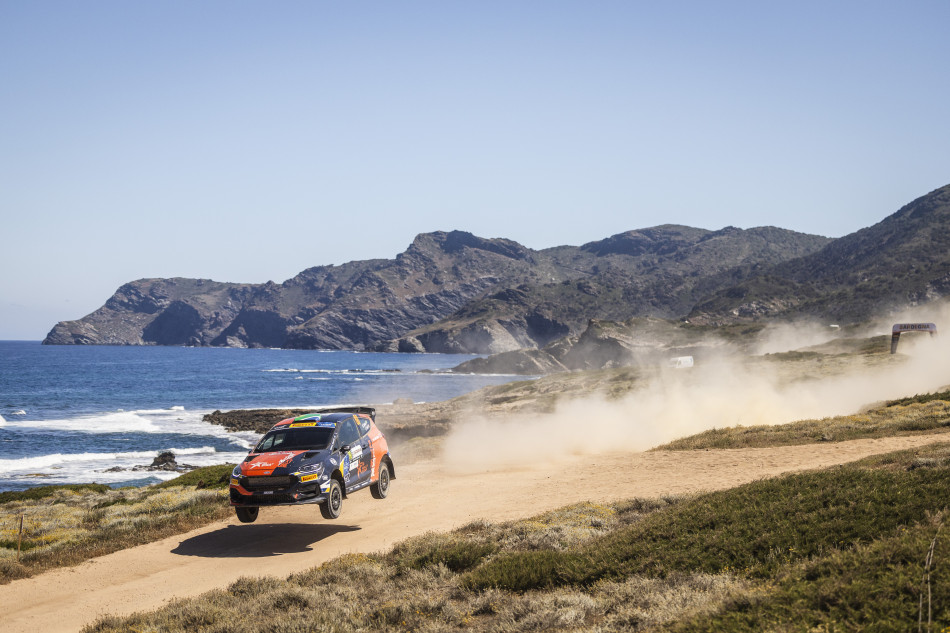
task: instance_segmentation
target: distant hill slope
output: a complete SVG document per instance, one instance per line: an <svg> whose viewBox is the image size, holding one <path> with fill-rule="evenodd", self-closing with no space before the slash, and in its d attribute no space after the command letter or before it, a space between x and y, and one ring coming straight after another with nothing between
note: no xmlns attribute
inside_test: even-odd
<svg viewBox="0 0 950 633"><path fill-rule="evenodd" d="M240 284L191 279L145 279L123 284L102 308L79 320L58 323L44 340L44 344L111 344L305 348L310 349L390 349L487 353L538 345L582 329L590 317L621 319L639 315L674 316L688 312L696 298L746 279L757 270L818 250L830 240L771 227L742 230L730 227L716 231L669 225L625 233L578 247L564 246L536 251L506 239L484 239L462 231L423 233L396 259L355 261L339 266L316 266L281 284ZM424 329L449 316L444 328Z"/></svg>
<svg viewBox="0 0 950 633"><path fill-rule="evenodd" d="M559 247L538 252L538 257L550 257L560 268L581 273L565 280L503 289L470 303L446 318L411 331L396 341L381 345L377 349L408 351L497 353L524 348L539 348L556 339L583 331L589 319L623 320L635 317L675 318L687 314L699 298L740 282L761 269L813 252L831 240L768 226L743 230L731 226L715 232L672 224L623 233L578 247Z"/></svg>
<svg viewBox="0 0 950 633"><path fill-rule="evenodd" d="M835 240L816 252L784 262L738 283L730 288L722 288L697 304L688 318L695 322L722 323L781 316L786 318L807 316L846 321L866 319L878 312L925 303L950 294L950 184L915 200L875 225Z"/></svg>

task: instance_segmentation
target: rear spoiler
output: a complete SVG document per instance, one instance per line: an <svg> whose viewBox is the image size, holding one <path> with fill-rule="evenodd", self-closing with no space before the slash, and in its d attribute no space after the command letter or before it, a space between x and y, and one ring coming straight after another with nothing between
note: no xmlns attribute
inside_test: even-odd
<svg viewBox="0 0 950 633"><path fill-rule="evenodd" d="M353 406L351 407L334 407L322 409L318 409L311 411L314 413L318 413L322 414L327 413L347 413L368 415L375 422L376 408L361 406Z"/></svg>

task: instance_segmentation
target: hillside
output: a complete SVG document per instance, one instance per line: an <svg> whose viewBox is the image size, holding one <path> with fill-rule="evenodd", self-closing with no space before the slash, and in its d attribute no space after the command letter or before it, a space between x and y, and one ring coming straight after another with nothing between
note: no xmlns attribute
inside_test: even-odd
<svg viewBox="0 0 950 633"><path fill-rule="evenodd" d="M734 287L720 289L696 305L688 317L693 322L720 323L776 317L812 317L844 322L858 321L880 312L926 303L950 294L950 184L915 200L875 225L834 240L818 251L782 263L738 283Z"/></svg>
<svg viewBox="0 0 950 633"><path fill-rule="evenodd" d="M581 333L590 319L623 320L635 317L677 318L687 314L698 299L715 289L728 288L761 269L813 251L830 240L771 227L742 230L730 226L716 232L673 225L627 232L577 248L563 247L541 251L569 269L585 272L582 276L566 280L506 289L472 302L448 317L417 329L378 349L406 351L500 353L525 348L540 348L561 337Z"/></svg>
<svg viewBox="0 0 950 633"><path fill-rule="evenodd" d="M487 239L459 231L422 234L394 260L366 260L311 268L282 283L241 284L189 279L144 279L125 284L98 310L79 320L58 323L44 340L44 344L122 344L464 352L486 353L535 346L580 330L591 316L626 318L639 315L673 316L689 310L699 289L729 287L755 271L814 251L828 243L828 239L770 227L742 230L729 227L718 232L668 225L618 235L578 247L564 246L536 251L504 238ZM425 329L447 317L448 326Z"/></svg>

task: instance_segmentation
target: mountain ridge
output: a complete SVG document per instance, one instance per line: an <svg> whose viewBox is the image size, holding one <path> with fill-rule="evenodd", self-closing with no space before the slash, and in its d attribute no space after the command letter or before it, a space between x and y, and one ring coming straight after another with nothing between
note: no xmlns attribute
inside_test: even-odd
<svg viewBox="0 0 950 633"><path fill-rule="evenodd" d="M144 279L123 284L101 308L81 319L56 323L43 344L111 344L258 347L492 354L520 349L539 349L562 337L584 333L590 319L620 321L636 318L686 319L701 325L721 325L775 319L817 318L848 322L866 320L880 312L931 301L950 294L950 184L917 199L876 224L835 240L770 226L741 229L729 226L715 231L673 224L628 231L577 246L565 245L535 250L505 238L485 238L459 230L418 234L406 250L392 259L373 259L308 268L282 283L242 284L199 279Z"/></svg>
<svg viewBox="0 0 950 633"><path fill-rule="evenodd" d="M57 323L43 342L47 344L103 344L172 345L330 349L484 352L523 346L580 328L590 317L575 310L565 319L559 310L561 284L570 296L586 297L579 305L593 307L616 295L612 306L603 310L607 316L630 317L644 301L629 303L647 287L657 310L668 316L681 308L669 303L679 295L670 290L672 281L691 288L690 276L700 279L728 270L732 263L747 264L781 261L823 245L829 239L778 229L781 239L769 244L756 229L725 229L719 232L670 225L616 235L601 242L534 250L505 238L484 238L462 231L438 231L418 235L404 252L391 259L359 260L336 266L313 266L282 283L246 284L179 278L138 280L122 285L102 307L79 320ZM539 300L525 313L494 326L442 344L420 345L399 340L408 333L429 326L490 297L499 305L518 296ZM650 242L635 255L628 254L630 241ZM710 263L711 254L725 249L729 256Z"/></svg>

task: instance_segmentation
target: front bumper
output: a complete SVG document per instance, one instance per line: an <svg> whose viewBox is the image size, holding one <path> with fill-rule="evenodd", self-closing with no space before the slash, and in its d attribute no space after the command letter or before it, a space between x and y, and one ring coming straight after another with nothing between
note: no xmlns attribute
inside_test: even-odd
<svg viewBox="0 0 950 633"><path fill-rule="evenodd" d="M231 506L253 507L323 503L326 499L326 495L322 492L317 477L309 481L303 481L295 475L286 476L250 477L231 478L230 491L230 502Z"/></svg>

